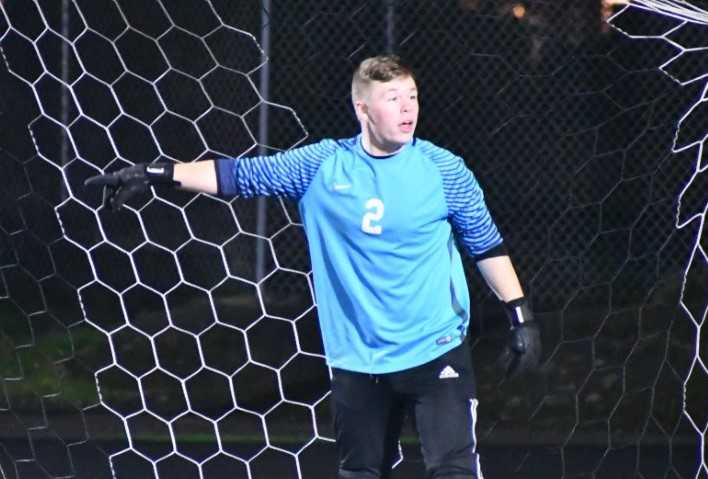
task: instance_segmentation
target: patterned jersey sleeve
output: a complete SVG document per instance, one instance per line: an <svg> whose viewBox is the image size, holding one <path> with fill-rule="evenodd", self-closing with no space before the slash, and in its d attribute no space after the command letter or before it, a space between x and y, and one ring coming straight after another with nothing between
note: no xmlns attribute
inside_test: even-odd
<svg viewBox="0 0 708 479"><path fill-rule="evenodd" d="M337 147L337 142L333 140L324 140L317 143L267 156L246 157L237 159L221 159L216 161L217 181L220 196L240 196L246 198L257 196L281 196L296 200L300 199L304 194L322 162L333 154Z"/></svg>
<svg viewBox="0 0 708 479"><path fill-rule="evenodd" d="M443 187L448 207L448 214L455 233L469 255L477 256L501 244L503 240L495 224L485 203L483 192L472 171L468 169L461 158L447 152L436 161L440 169L443 180Z"/></svg>

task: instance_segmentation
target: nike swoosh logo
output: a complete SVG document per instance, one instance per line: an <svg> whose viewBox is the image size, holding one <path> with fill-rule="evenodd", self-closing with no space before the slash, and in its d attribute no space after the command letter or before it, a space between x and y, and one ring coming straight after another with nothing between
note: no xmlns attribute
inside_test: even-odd
<svg viewBox="0 0 708 479"><path fill-rule="evenodd" d="M340 191L348 189L349 189L353 186L350 184L335 184L334 183L333 188L335 191Z"/></svg>

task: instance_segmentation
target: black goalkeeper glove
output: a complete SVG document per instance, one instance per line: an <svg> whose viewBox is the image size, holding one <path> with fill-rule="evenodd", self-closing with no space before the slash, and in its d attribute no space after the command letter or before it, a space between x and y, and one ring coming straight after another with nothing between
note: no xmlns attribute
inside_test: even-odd
<svg viewBox="0 0 708 479"><path fill-rule="evenodd" d="M111 173L93 176L84 181L84 186L103 186L103 204L114 210L120 209L126 201L139 194L146 193L151 185L180 185L173 179L174 171L174 165L170 163L156 163L152 164L137 164Z"/></svg>
<svg viewBox="0 0 708 479"><path fill-rule="evenodd" d="M523 297L504 304L504 308L511 325L508 341L501 358L501 363L507 378L513 377L536 369L541 361L542 347L539 328L526 299Z"/></svg>

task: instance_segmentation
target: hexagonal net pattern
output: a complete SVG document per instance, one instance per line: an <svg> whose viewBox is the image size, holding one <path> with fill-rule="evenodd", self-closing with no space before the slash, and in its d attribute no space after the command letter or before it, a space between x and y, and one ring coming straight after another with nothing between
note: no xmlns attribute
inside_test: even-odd
<svg viewBox="0 0 708 479"><path fill-rule="evenodd" d="M19 281L36 282L38 304L13 301L6 308L3 341L13 340L11 360L3 364L3 380L10 400L0 436L8 423L18 432L1 449L11 458L10 478L42 473L49 477L272 477L316 467L304 452L330 440L320 428L327 410L328 374L319 340L306 250L300 227L279 199L252 204L158 190L116 215L101 207L101 198L81 187L84 178L133 163L227 157L293 147L308 136L293 110L264 99L256 86L267 58L252 34L223 20L230 7L224 2L199 2L187 7L170 2L75 2L31 2L25 6L3 5L2 49L11 73L33 90L38 111L28 128L37 154L24 174L20 159L9 159L18 175L43 175L43 187L31 179L32 191L20 200L40 215L34 234L20 234L14 239L27 243L26 256L35 258L18 271ZM59 375L37 390L21 391L33 367L77 378L62 384ZM32 410L32 403L63 412L64 419L25 417L17 410ZM265 114L279 138L265 145L258 118ZM87 464L100 450L110 459L105 469ZM73 397L69 389L89 386L95 391ZM88 436L100 442L99 450L85 449ZM37 340L55 337L55 346L38 347ZM25 322L22 339L11 323ZM12 291L12 272L3 275ZM18 188L29 186L12 177Z"/></svg>
<svg viewBox="0 0 708 479"><path fill-rule="evenodd" d="M700 11L659 8L677 2L640 0L618 10L608 25L588 25L571 15L596 19L598 12L547 1L294 1L265 10L259 2L134 0L0 1L0 44L11 94L4 97L2 131L18 132L0 145L0 352L0 478L332 478L336 462L330 426L329 376L320 341L307 247L296 207L277 198L246 201L157 189L115 214L103 208L98 193L80 187L88 176L136 163L234 157L289 149L315 138L354 133L347 96L350 69L363 57L392 48L417 66L423 105L420 134L462 153L481 180L543 327L547 355L540 380L520 384L501 381L493 364L503 334L499 308L467 262L474 301L473 345L482 409L478 431L488 477L526 477L538 470L546 477L706 477L706 305L705 184L706 54L708 27L694 22ZM420 455L411 448L399 474L420 473ZM514 445L496 457L494 445Z"/></svg>
<svg viewBox="0 0 708 479"><path fill-rule="evenodd" d="M708 70L705 66L708 43L708 11L682 0L635 0L614 15L610 20L612 25L624 34L633 39L663 42L674 48L676 53L659 66L660 70L681 86L697 84L700 92L698 98L679 119L671 151L676 155L685 153L687 158L692 158L693 170L679 193L676 211L676 228L681 229L696 230L695 239L683 278L679 304L684 311L695 341L695 349L683 382L682 408L688 429L696 434L701 448L697 452L697 465L694 478L708 477L708 416L705 406L708 402L708 360L705 335L708 312L708 250L706 243L706 213L708 209L708 165L705 161L704 149L707 138L705 124L708 101ZM629 16L648 13L672 20L672 25L666 25L661 33L654 28L637 28ZM691 297L688 293L694 281L703 287L703 296ZM704 68L697 67L702 63Z"/></svg>

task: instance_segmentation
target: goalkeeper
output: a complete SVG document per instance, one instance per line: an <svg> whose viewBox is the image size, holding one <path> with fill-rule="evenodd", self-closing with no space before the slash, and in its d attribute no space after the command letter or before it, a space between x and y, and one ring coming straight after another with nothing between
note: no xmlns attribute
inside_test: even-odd
<svg viewBox="0 0 708 479"><path fill-rule="evenodd" d="M227 197L282 196L298 201L309 245L319 317L326 356L333 373L332 392L340 479L388 478L399 455L398 440L405 413L414 415L428 478L482 478L474 430L477 417L475 383L466 338L470 316L469 293L455 236L465 252L473 257L486 282L503 303L510 321L510 340L503 357L509 375L538 366L540 352L539 332L501 237L486 206L480 185L461 159L442 148L414 136L419 112L418 94L414 74L397 56L387 55L365 59L353 74L352 99L361 130L357 137L340 140L329 139L272 156L210 160L182 164L160 163L133 166L87 180L87 184L104 186L107 202L116 209L132 196L156 184L171 184L184 189Z"/></svg>

